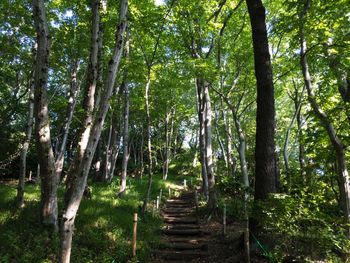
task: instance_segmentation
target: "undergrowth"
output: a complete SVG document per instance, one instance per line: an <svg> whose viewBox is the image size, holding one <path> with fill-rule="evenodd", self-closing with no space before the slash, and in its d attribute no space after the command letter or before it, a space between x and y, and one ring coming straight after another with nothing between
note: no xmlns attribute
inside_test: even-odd
<svg viewBox="0 0 350 263"><path fill-rule="evenodd" d="M92 262L109 262L122 263L130 261L135 262L149 262L152 248L157 246L159 239L157 230L161 224L160 218L152 215L152 208L141 217L140 209L147 187L147 178L141 179L129 179L127 191L123 198L115 198L118 190L118 179L109 185L102 183L90 183L89 185L92 190L92 199L83 199L76 218L71 259L71 262L83 263ZM57 262L57 254L59 246L58 237L43 227L39 223L40 191L39 186L27 185L25 191L26 206L20 210L15 210L14 201L16 189L15 185L0 185L0 263L15 262L27 263L38 262ZM134 212L139 212L137 257L132 259L131 248L133 217ZM150 204L157 197L161 188L165 189L172 187L171 183L164 184L159 174L154 177ZM59 208L62 209L63 189L59 188ZM168 192L164 190L164 199Z"/></svg>

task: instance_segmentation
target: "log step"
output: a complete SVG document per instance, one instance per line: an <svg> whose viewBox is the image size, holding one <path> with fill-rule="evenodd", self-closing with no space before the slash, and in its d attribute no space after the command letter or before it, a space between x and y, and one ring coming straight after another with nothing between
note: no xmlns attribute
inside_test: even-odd
<svg viewBox="0 0 350 263"><path fill-rule="evenodd" d="M207 251L208 249L208 245L206 244L200 244L182 243L177 242L175 243L166 243L160 244L160 248L163 248L173 250L198 250Z"/></svg>
<svg viewBox="0 0 350 263"><path fill-rule="evenodd" d="M164 217L164 221L167 223L174 224L195 224L197 223L197 219L193 217L185 217L181 218L173 217Z"/></svg>
<svg viewBox="0 0 350 263"><path fill-rule="evenodd" d="M194 203L190 200L183 200L169 199L171 200L167 200L166 203L169 204L178 204L182 205L186 204L190 204Z"/></svg>
<svg viewBox="0 0 350 263"><path fill-rule="evenodd" d="M155 251L156 254L160 256L164 259L169 260L191 260L201 258L209 255L208 252L198 251Z"/></svg>
<svg viewBox="0 0 350 263"><path fill-rule="evenodd" d="M198 229L200 228L199 225L193 224L175 224L173 225L168 225L163 228L166 229L179 229L177 230L186 229Z"/></svg>
<svg viewBox="0 0 350 263"><path fill-rule="evenodd" d="M203 235L204 233L204 232L198 229L166 229L162 230L162 232L167 235L175 235L190 236Z"/></svg>

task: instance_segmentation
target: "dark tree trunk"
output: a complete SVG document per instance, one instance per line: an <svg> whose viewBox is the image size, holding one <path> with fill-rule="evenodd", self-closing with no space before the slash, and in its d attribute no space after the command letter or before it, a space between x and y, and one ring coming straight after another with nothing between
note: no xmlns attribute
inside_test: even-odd
<svg viewBox="0 0 350 263"><path fill-rule="evenodd" d="M255 67L255 73L257 84L257 102L256 125L256 136L255 159L256 170L255 171L255 200L260 200L267 199L269 193L276 193L276 180L277 182L275 151L275 115L274 92L273 80L271 62L268 46L268 42L265 17L265 9L261 0L246 0L248 8L252 30Z"/></svg>

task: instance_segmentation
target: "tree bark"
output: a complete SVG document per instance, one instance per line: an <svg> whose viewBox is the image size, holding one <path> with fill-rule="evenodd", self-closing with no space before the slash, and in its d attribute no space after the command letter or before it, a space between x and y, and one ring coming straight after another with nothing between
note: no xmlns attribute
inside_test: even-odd
<svg viewBox="0 0 350 263"><path fill-rule="evenodd" d="M109 100L112 94L115 82L116 76L119 66L123 50L125 29L126 29L126 18L128 6L128 0L122 0L120 7L120 16L116 34L115 46L112 57L109 63L107 77L101 95L101 103L100 103L95 116L92 122L91 132L89 137L87 138L86 149L79 149L75 159L69 171L70 175L69 185L67 187L65 195L65 210L63 214L60 229L60 247L59 258L61 263L66 263L70 261L71 249L74 223L86 184L87 178L96 147L100 137L106 115L110 105ZM84 142L84 136L82 136L81 146ZM99 1L97 1L93 4L98 6Z"/></svg>
<svg viewBox="0 0 350 263"><path fill-rule="evenodd" d="M291 190L292 184L291 174L289 164L289 152L288 150L290 135L292 128L294 125L300 112L301 108L302 99L301 98L303 94L304 90L304 88L300 95L299 96L298 90L299 89L295 88L295 95L293 99L295 106L295 111L293 115L292 120L290 124L287 129L286 134L285 140L283 148L283 155L285 166L288 182L288 192L292 191Z"/></svg>
<svg viewBox="0 0 350 263"><path fill-rule="evenodd" d="M196 78L197 100L198 122L199 120L199 143L200 161L201 165L202 185L202 190L204 195L208 198L209 198L209 192L208 179L206 163L205 142L205 127L204 123L205 119L205 106L203 93L204 85L204 80L201 78Z"/></svg>
<svg viewBox="0 0 350 263"><path fill-rule="evenodd" d="M128 69L125 69L124 74L124 80L122 85L124 94L124 117L123 138L123 156L122 163L121 182L119 191L118 196L122 196L125 192L126 188L127 170L129 157L129 113L130 101L129 96L130 98L130 92L128 84ZM125 55L127 61L129 58L129 37L126 42L125 48L126 50Z"/></svg>
<svg viewBox="0 0 350 263"><path fill-rule="evenodd" d="M204 83L203 95L205 107L205 118L204 122L205 132L205 161L208 180L208 193L209 191L208 207L211 211L215 210L217 202L215 186L215 180L214 169L212 149L212 124L211 126L212 119L212 115L211 102L209 92L209 83Z"/></svg>
<svg viewBox="0 0 350 263"><path fill-rule="evenodd" d="M307 57L307 48L304 29L304 25L306 18L307 13L310 5L310 0L305 0L303 9L300 14L299 28L300 32L300 60L302 71L303 76L308 96L308 100L312 108L316 115L320 120L327 132L331 143L335 151L336 155L338 170L338 175L340 194L340 206L344 213L346 223L350 225L350 200L349 177L345 153L345 146L342 142L338 136L334 127L330 121L327 115L321 108L317 103L313 89L309 68ZM350 239L350 228L348 225L347 230L347 235Z"/></svg>
<svg viewBox="0 0 350 263"><path fill-rule="evenodd" d="M151 140L151 123L149 107L149 93L151 78L150 73L151 75L151 67L148 67L147 81L145 91L145 104L146 110L147 130L147 144L148 164L148 181L147 192L144 201L142 209L143 214L147 209L147 205L150 197L153 178L152 171L152 156L151 147L152 149Z"/></svg>
<svg viewBox="0 0 350 263"><path fill-rule="evenodd" d="M269 194L276 192L276 183L277 179L275 153L275 114L274 91L271 62L269 51L265 18L265 9L261 0L246 0L251 23L253 43L255 67L255 73L257 84L257 102L256 125L256 135L255 158L256 169L255 172L255 200L267 199Z"/></svg>
<svg viewBox="0 0 350 263"><path fill-rule="evenodd" d="M26 171L26 159L29 146L31 139L33 126L34 104L34 91L33 74L30 74L33 76L31 76L29 84L28 111L26 127L26 136L24 141L23 144L20 156L20 165L19 178L17 192L17 198L16 196L18 207L22 208L24 205L24 191Z"/></svg>
<svg viewBox="0 0 350 263"><path fill-rule="evenodd" d="M77 82L77 73L79 69L79 64L78 60L77 60L73 62L72 66L71 71L70 90L68 96L68 103L66 115L65 120L63 127L63 134L62 141L59 148L58 152L56 154L56 159L55 163L56 171L56 175L59 179L61 176L64 164L64 157L70 126L72 122L74 112L77 101L77 97L79 92L79 86Z"/></svg>
<svg viewBox="0 0 350 263"><path fill-rule="evenodd" d="M34 79L34 96L35 102L34 107L36 143L38 157L40 166L41 180L41 215L42 223L51 227L56 231L58 228L58 220L57 193L58 179L55 172L55 162L51 142L48 107L47 88L49 59L50 39L45 7L43 0L33 0L33 14L37 36L37 44L36 63Z"/></svg>

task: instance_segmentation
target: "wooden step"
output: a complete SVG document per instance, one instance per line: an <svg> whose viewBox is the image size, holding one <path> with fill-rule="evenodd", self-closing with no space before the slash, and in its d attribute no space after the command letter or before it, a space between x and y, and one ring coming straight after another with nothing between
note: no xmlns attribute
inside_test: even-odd
<svg viewBox="0 0 350 263"><path fill-rule="evenodd" d="M209 255L208 252L200 251L173 251L169 250L171 251L155 251L155 255L156 254L164 259L169 260L191 260L205 257Z"/></svg>
<svg viewBox="0 0 350 263"><path fill-rule="evenodd" d="M174 224L170 225L167 225L163 228L166 229L199 229L200 227L199 225L195 224Z"/></svg>
<svg viewBox="0 0 350 263"><path fill-rule="evenodd" d="M198 229L165 229L161 231L167 235L173 235L190 236L202 235L204 234L203 231L202 231Z"/></svg>
<svg viewBox="0 0 350 263"><path fill-rule="evenodd" d="M194 209L190 208L164 208L162 211L166 213L177 213L175 212L186 213L186 212L189 213L194 212Z"/></svg>
<svg viewBox="0 0 350 263"><path fill-rule="evenodd" d="M170 199L166 201L166 204L178 204L182 205L187 204L192 204L193 202L189 200Z"/></svg>
<svg viewBox="0 0 350 263"><path fill-rule="evenodd" d="M176 224L195 224L197 223L197 219L193 217L184 217L180 218L174 217L164 217L164 221L165 223Z"/></svg>
<svg viewBox="0 0 350 263"><path fill-rule="evenodd" d="M207 251L208 249L208 245L206 244L199 244L183 243L177 242L175 243L164 243L160 244L160 248L163 248L173 250L198 250Z"/></svg>

